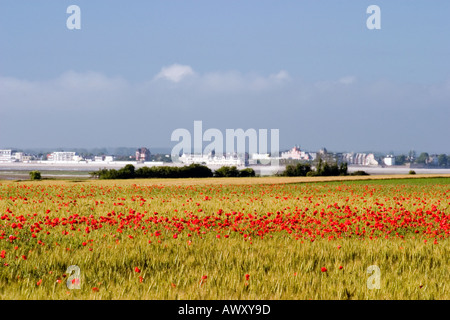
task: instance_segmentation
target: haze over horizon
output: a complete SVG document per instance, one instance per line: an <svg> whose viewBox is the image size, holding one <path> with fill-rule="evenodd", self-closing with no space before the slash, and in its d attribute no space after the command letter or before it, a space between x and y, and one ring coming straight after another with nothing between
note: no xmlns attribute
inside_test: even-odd
<svg viewBox="0 0 450 320"><path fill-rule="evenodd" d="M370 151L406 153L410 150L450 154L450 43L444 39L450 32L450 2L404 1L320 1L240 1L138 1L131 3L122 1L0 1L0 148L80 148L142 146L161 149L174 147L170 136L175 129L184 128L193 132L194 120L203 120L203 129L216 128L225 133L225 129L280 129L280 150L297 145L311 152L325 147L332 151ZM73 3L81 7L81 30L66 29L67 7ZM381 7L381 30L368 30L366 8L373 3Z"/></svg>

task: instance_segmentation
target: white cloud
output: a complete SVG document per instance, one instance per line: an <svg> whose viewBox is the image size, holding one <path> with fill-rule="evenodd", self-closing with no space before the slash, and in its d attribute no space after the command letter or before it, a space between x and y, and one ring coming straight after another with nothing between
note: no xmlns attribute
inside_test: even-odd
<svg viewBox="0 0 450 320"><path fill-rule="evenodd" d="M29 81L12 78L0 77L0 100L3 100L5 108L21 110L27 109L42 110L79 110L106 109L111 105L127 98L131 88L129 84L123 79L115 77L108 77L102 74L92 72L80 73L69 71L54 79L43 81Z"/></svg>
<svg viewBox="0 0 450 320"><path fill-rule="evenodd" d="M233 71L231 72L221 73L217 72L213 73L209 73L202 76L200 80L201 80L200 89L205 90L211 92L218 92L237 91L244 88L246 86L246 82L243 76L237 72Z"/></svg>
<svg viewBox="0 0 450 320"><path fill-rule="evenodd" d="M338 80L338 82L342 84L349 85L355 82L356 81L356 77L352 76L348 76L344 77Z"/></svg>
<svg viewBox="0 0 450 320"><path fill-rule="evenodd" d="M283 70L282 70L276 74L271 75L270 78L275 80L278 81L290 80L291 79L287 71Z"/></svg>
<svg viewBox="0 0 450 320"><path fill-rule="evenodd" d="M195 74L195 73L191 67L187 65L174 64L168 67L163 67L160 72L156 75L155 79L164 79L177 83L187 77Z"/></svg>
<svg viewBox="0 0 450 320"><path fill-rule="evenodd" d="M282 70L280 72L267 76L263 76L255 74L243 74L237 71L208 73L200 76L199 79L199 89L210 92L222 92L226 93L249 92L258 92L278 87L290 78L289 74L286 71Z"/></svg>
<svg viewBox="0 0 450 320"><path fill-rule="evenodd" d="M54 85L62 89L85 91L104 91L102 90L114 91L122 88L127 85L125 80L117 77L113 78L110 78L102 74L93 72L80 73L72 71L70 71L63 74L58 78L56 80L52 81Z"/></svg>
<svg viewBox="0 0 450 320"><path fill-rule="evenodd" d="M181 83L186 77L191 77L191 81L189 83L190 89L196 89L200 91L212 93L224 92L228 93L233 92L259 91L268 89L284 83L286 81L291 79L287 71L282 70L277 73L267 76L263 76L255 74L244 74L237 71L217 72L213 72L202 74L197 74L192 67L187 65L174 64L167 67L163 67L159 73L154 78L154 80L164 79L176 83ZM149 83L150 87L153 84Z"/></svg>

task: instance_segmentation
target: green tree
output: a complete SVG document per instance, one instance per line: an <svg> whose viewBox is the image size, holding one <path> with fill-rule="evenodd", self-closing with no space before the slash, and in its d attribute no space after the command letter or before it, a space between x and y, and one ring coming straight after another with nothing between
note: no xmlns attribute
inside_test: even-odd
<svg viewBox="0 0 450 320"><path fill-rule="evenodd" d="M129 164L123 168L119 170L118 171L119 177L122 179L131 179L135 177L135 168L133 165Z"/></svg>
<svg viewBox="0 0 450 320"><path fill-rule="evenodd" d="M255 177L256 173L255 172L252 168L245 168L247 169L243 169L239 171L239 177Z"/></svg>
<svg viewBox="0 0 450 320"><path fill-rule="evenodd" d="M413 162L416 158L416 152L413 150L412 149L409 153L408 158L410 162Z"/></svg>
<svg viewBox="0 0 450 320"><path fill-rule="evenodd" d="M343 176L348 175L348 164L346 161L345 163L341 163L339 166L339 175Z"/></svg>
<svg viewBox="0 0 450 320"><path fill-rule="evenodd" d="M449 162L449 159L447 155L445 154L440 154L438 157L438 166L443 167L447 167Z"/></svg>
<svg viewBox="0 0 450 320"><path fill-rule="evenodd" d="M312 169L310 164L303 164L299 163L298 165L297 163L296 170L297 176L306 176Z"/></svg>
<svg viewBox="0 0 450 320"><path fill-rule="evenodd" d="M294 165L287 165L284 172L283 173L284 176L289 176L291 177L296 175L296 169Z"/></svg>
<svg viewBox="0 0 450 320"><path fill-rule="evenodd" d="M429 157L429 154L425 152L422 152L416 160L416 163L419 164L426 164L427 161Z"/></svg>
<svg viewBox="0 0 450 320"><path fill-rule="evenodd" d="M230 166L223 166L215 171L214 174L215 177L237 177L239 176L239 172L236 166L228 167Z"/></svg>
<svg viewBox="0 0 450 320"><path fill-rule="evenodd" d="M404 165L406 161L406 156L404 155L397 155L399 156L395 156L395 164L398 165Z"/></svg>
<svg viewBox="0 0 450 320"><path fill-rule="evenodd" d="M198 164L192 164L188 166L180 168L179 169L181 173L178 177L183 176L181 177L192 178L203 178L212 177L213 173L211 169L210 169L206 166ZM172 167L166 167L169 168L174 168Z"/></svg>
<svg viewBox="0 0 450 320"><path fill-rule="evenodd" d="M305 176L312 170L310 164L307 164L297 163L297 165L287 165L285 171L283 172L283 176Z"/></svg>
<svg viewBox="0 0 450 320"><path fill-rule="evenodd" d="M313 170L313 171L308 172L306 176L308 177L312 177L317 176L317 172Z"/></svg>
<svg viewBox="0 0 450 320"><path fill-rule="evenodd" d="M322 175L324 171L322 158L319 157L319 159L318 163L316 167L316 175Z"/></svg>

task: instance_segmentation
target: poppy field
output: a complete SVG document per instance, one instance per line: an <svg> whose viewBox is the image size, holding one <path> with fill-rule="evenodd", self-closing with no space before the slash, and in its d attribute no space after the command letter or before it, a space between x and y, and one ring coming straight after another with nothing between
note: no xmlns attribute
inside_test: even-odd
<svg viewBox="0 0 450 320"><path fill-rule="evenodd" d="M429 178L425 179L405 179L266 184L260 179L257 184L222 184L220 179L208 179L202 184L176 183L164 184L150 180L0 182L0 299L9 299L265 299L450 299L450 293L450 178ZM380 271L377 275L379 289L369 286L368 281L376 275L367 271L374 266Z"/></svg>

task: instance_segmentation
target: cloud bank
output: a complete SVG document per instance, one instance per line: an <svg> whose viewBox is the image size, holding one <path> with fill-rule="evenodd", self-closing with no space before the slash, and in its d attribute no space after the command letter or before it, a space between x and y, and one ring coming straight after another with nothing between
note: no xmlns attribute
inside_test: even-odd
<svg viewBox="0 0 450 320"><path fill-rule="evenodd" d="M170 140L171 132L179 127L192 130L193 120L202 120L205 126L222 130L229 128L280 129L280 147L297 144L310 149L325 147L342 151L389 150L407 151L411 149L450 153L450 147L447 141L450 131L447 121L450 117L450 82L430 85L395 83L385 80L367 83L351 75L344 75L340 78L314 82L292 76L285 70L279 70L270 75L246 74L235 71L197 72L189 65L174 64L163 68L146 82L134 83L120 77L112 77L93 72L83 73L69 71L54 79L43 81L32 81L0 76L0 147L14 146L18 147L65 146L82 147L143 145L148 146L169 147L173 144Z"/></svg>
<svg viewBox="0 0 450 320"><path fill-rule="evenodd" d="M184 65L174 64L168 67L163 67L161 71L157 74L155 78L156 80L160 79L164 79L177 83L184 79L185 78L191 76L195 74L193 70L190 66Z"/></svg>

